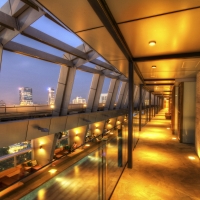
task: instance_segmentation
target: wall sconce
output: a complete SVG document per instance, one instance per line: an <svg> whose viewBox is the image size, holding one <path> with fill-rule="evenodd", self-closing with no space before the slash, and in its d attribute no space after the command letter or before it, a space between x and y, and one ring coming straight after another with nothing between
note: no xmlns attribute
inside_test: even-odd
<svg viewBox="0 0 200 200"><path fill-rule="evenodd" d="M43 147L43 145L41 143L39 147L41 150Z"/></svg>
<svg viewBox="0 0 200 200"><path fill-rule="evenodd" d="M95 129L99 129L97 126Z"/></svg>
<svg viewBox="0 0 200 200"><path fill-rule="evenodd" d="M75 136L78 136L78 132L77 133L76 131Z"/></svg>

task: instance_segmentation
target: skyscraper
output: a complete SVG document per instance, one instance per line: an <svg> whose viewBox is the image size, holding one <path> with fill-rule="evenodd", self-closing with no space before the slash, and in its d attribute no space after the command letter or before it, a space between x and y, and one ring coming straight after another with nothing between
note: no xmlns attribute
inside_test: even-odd
<svg viewBox="0 0 200 200"><path fill-rule="evenodd" d="M32 94L32 88L26 87L23 87L19 88L19 97L20 105L33 105Z"/></svg>
<svg viewBox="0 0 200 200"><path fill-rule="evenodd" d="M48 94L48 103L49 105L53 105L55 101L55 90L52 88L48 88L49 93Z"/></svg>

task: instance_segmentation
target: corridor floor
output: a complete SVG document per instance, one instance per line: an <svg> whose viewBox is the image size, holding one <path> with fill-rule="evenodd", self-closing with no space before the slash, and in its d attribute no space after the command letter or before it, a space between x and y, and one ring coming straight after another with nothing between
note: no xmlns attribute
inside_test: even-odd
<svg viewBox="0 0 200 200"><path fill-rule="evenodd" d="M170 126L171 120L166 120L164 114L166 110L163 110L150 121L142 130L139 141L133 153L133 168L131 169L126 168L112 196L111 200L181 200L200 199L200 162L195 153L195 149L193 145L183 144L179 143L175 136L171 134ZM188 159L190 155L194 159Z"/></svg>

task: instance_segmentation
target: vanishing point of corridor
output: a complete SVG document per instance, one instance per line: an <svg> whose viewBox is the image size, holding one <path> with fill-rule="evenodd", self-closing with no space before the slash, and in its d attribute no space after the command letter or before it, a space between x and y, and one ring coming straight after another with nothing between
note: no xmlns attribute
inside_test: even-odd
<svg viewBox="0 0 200 200"><path fill-rule="evenodd" d="M194 146L187 144L181 144L175 136L171 134L170 126L171 121L165 119L165 110L161 110L142 130L140 134L140 139L133 153L133 168L131 169L126 168L115 190L111 199L114 200L146 200L144 199L153 200L179 200L200 199L200 161L196 155Z"/></svg>

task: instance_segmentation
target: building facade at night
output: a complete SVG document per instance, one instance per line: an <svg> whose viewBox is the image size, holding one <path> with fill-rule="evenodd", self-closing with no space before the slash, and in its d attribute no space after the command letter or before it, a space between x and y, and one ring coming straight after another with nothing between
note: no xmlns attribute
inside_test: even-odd
<svg viewBox="0 0 200 200"><path fill-rule="evenodd" d="M19 97L20 105L33 105L33 99L32 88L28 87L23 87L19 88Z"/></svg>

